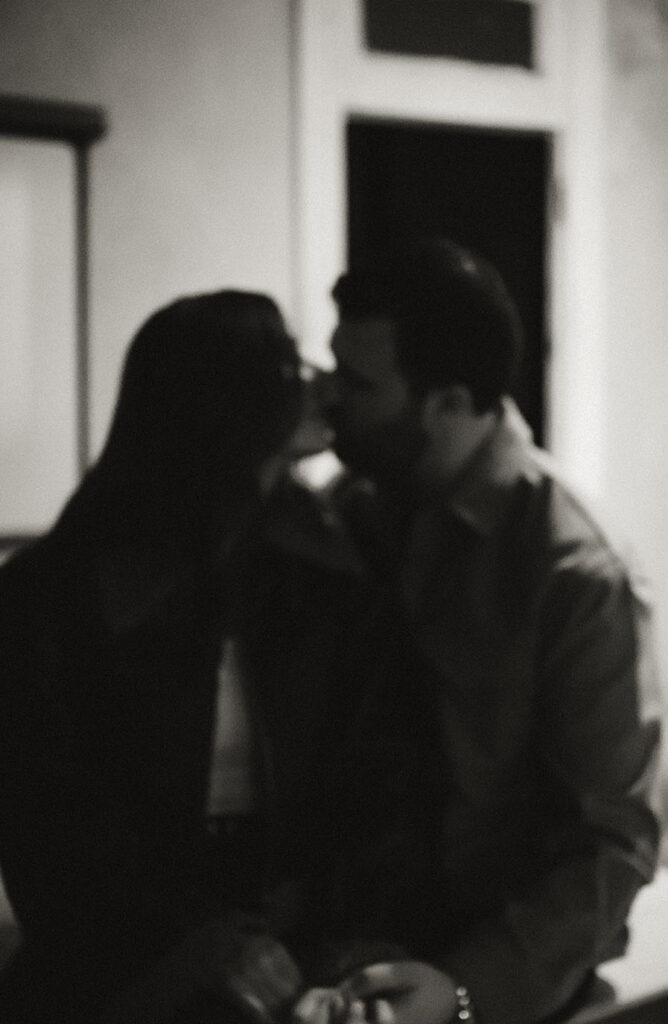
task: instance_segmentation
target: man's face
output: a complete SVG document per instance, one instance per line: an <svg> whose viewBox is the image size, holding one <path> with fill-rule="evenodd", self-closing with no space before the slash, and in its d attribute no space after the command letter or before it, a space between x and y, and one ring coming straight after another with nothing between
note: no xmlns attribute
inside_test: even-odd
<svg viewBox="0 0 668 1024"><path fill-rule="evenodd" d="M328 418L335 433L334 448L340 459L352 469L372 478L400 480L409 473L424 450L426 438L421 424L420 407L412 395L408 384L396 363L396 328L390 320L378 317L345 319L340 322L333 335L331 347L336 360L336 368L332 381L332 396L328 403Z"/></svg>

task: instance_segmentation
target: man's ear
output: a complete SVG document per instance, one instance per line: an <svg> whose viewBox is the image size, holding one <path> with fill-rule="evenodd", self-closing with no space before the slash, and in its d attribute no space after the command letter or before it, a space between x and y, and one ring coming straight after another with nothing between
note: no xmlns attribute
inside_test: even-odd
<svg viewBox="0 0 668 1024"><path fill-rule="evenodd" d="M453 415L470 415L474 413L473 399L469 388L463 385L455 384L430 391L424 400L422 413L423 427L429 432L437 431L442 421Z"/></svg>

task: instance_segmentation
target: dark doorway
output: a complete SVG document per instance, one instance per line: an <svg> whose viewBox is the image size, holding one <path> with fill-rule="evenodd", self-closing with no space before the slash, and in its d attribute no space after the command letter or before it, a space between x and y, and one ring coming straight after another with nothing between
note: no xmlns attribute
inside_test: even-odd
<svg viewBox="0 0 668 1024"><path fill-rule="evenodd" d="M487 257L500 270L520 310L526 337L525 359L515 396L539 443L544 441L544 367L547 348L545 303L546 225L547 195L550 166L550 137L547 133L485 130L383 120L353 119L347 128L348 203L348 260L353 263L368 252L415 235L445 235Z"/></svg>

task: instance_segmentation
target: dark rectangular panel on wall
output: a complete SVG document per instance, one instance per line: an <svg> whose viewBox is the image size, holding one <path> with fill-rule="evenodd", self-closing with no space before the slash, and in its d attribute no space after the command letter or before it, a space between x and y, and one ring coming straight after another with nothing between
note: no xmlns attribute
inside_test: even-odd
<svg viewBox="0 0 668 1024"><path fill-rule="evenodd" d="M547 256L547 194L551 163L551 139L546 133L530 131L519 132L393 120L353 118L347 128L348 216L348 261L351 266L372 253L421 237L448 237L488 258L499 270L517 304L525 334L525 352L515 396L539 443L544 439L545 368L549 349L549 330L546 312L545 271Z"/></svg>
<svg viewBox="0 0 668 1024"><path fill-rule="evenodd" d="M449 57L480 62L533 68L533 3L516 0L364 0L366 44L372 50L390 53L418 56Z"/></svg>

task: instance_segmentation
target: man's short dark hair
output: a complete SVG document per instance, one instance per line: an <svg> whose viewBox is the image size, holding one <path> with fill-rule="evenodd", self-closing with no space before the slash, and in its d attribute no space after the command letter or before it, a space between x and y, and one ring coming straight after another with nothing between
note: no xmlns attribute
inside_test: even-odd
<svg viewBox="0 0 668 1024"><path fill-rule="evenodd" d="M518 312L499 273L484 259L450 240L430 239L405 245L401 250L392 250L352 268L338 279L332 293L343 319L385 316L397 325L398 364L415 392L422 393L434 387L460 384L469 388L477 411L481 412L493 406L501 395L512 390L522 348L522 332Z"/></svg>

